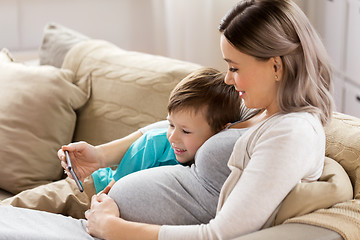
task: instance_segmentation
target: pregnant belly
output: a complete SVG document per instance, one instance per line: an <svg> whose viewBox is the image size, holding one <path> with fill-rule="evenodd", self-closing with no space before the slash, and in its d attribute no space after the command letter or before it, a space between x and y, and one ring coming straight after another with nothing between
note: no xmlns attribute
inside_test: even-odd
<svg viewBox="0 0 360 240"><path fill-rule="evenodd" d="M117 181L109 193L109 196L115 200L120 210L120 214L122 218L128 220L161 225L165 224L170 225L196 224L207 223L215 216L218 198L218 195L207 191L201 184L193 173L190 168L179 165L169 166L158 167L137 172L126 176Z"/></svg>

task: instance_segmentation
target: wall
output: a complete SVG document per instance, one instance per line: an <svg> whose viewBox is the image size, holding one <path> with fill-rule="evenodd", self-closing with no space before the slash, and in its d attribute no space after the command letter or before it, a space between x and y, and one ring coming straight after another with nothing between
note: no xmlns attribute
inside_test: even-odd
<svg viewBox="0 0 360 240"><path fill-rule="evenodd" d="M346 113L360 118L360 49L359 45L360 41L360 0L318 0L314 1L308 0L308 9L312 9L308 13L310 17L321 36L327 49L333 65L334 73L334 95L336 103L337 111Z"/></svg>
<svg viewBox="0 0 360 240"><path fill-rule="evenodd" d="M108 40L125 49L157 54L194 62L209 66L221 68L225 66L220 53L219 44L219 35L217 28L221 18L232 5L238 1L234 0L223 1L219 0L181 0L176 1L172 0L0 0L0 30L2 34L0 41L0 48L5 47L13 51L20 51L35 50L41 45L42 31L47 22L56 22L81 32L91 37Z"/></svg>
<svg viewBox="0 0 360 240"><path fill-rule="evenodd" d="M0 30L2 34L0 41L0 48L6 47L13 51L32 51L37 49L41 43L43 27L49 22L56 22L83 33L93 38L105 39L114 43L120 47L129 50L139 51L171 57L225 70L226 66L222 58L219 46L219 34L217 28L222 17L238 0L122 0L0 0ZM304 1L298 0L300 6L305 6Z"/></svg>
<svg viewBox="0 0 360 240"><path fill-rule="evenodd" d="M219 46L219 35L217 27L222 17L238 0L114 0L0 0L0 48L6 47L13 51L36 51L41 43L43 28L47 22L56 22L83 33L93 38L104 39L114 43L120 47L129 50L139 51L166 56L182 60L190 61L226 71L226 65L222 59ZM360 116L360 90L359 69L360 55L356 41L360 42L358 31L359 22L356 15L360 13L358 6L360 0L296 0L295 2L303 9L320 34L329 52L334 65L335 73L335 97L338 111ZM350 10L355 19L349 20ZM352 9L348 6L351 1Z"/></svg>

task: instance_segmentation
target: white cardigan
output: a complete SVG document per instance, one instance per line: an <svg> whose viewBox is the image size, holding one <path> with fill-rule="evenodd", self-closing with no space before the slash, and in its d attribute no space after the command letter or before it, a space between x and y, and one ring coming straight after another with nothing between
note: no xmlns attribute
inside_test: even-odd
<svg viewBox="0 0 360 240"><path fill-rule="evenodd" d="M164 226L160 227L159 239L231 239L261 229L294 186L301 181L315 181L320 177L323 168L325 149L325 135L323 127L318 118L309 113L299 112L301 113L278 114L250 128L236 143L228 164L232 172L222 187L219 199L216 217L207 224L188 226Z"/></svg>

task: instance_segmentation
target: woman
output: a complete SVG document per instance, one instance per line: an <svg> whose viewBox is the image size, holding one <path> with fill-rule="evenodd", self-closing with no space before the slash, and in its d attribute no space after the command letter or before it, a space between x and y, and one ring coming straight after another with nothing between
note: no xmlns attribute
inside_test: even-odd
<svg viewBox="0 0 360 240"><path fill-rule="evenodd" d="M237 141L229 161L230 175L221 190L216 217L207 224L187 226L163 226L138 223L121 219L115 203L106 195L94 196L91 209L86 213L88 230L93 236L109 239L231 239L266 227L285 197L298 182L305 181L316 181L322 172L325 147L325 136L323 128L331 116L333 102L329 90L331 86L331 72L325 50L318 36L301 10L290 0L247 0L239 3L224 17L219 27L221 34L220 40L223 56L229 67L225 83L235 86L247 107L261 109L260 113L246 122L233 127L250 127L248 131Z"/></svg>
<svg viewBox="0 0 360 240"><path fill-rule="evenodd" d="M225 82L235 87L247 107L259 109L256 115L244 122L233 124L231 128L249 128L244 134L237 139L228 164L231 172L221 189L216 215L208 224L172 226L140 223L132 220L130 215L127 221L121 218L124 207L118 207L114 200L104 193L93 197L91 208L85 215L88 220L86 224L87 230L93 236L105 239L232 239L268 226L282 201L295 185L302 181L315 181L320 177L323 166L325 147L325 136L323 127L331 117L332 107L332 99L329 92L331 85L330 77L331 73L324 47L307 19L300 9L291 0L245 0L233 7L220 23L220 39L223 56L229 67ZM109 145L102 159L114 160L117 151L113 149L114 145ZM116 192L121 188L118 181L108 194L116 199ZM45 218L53 222L62 218L51 214ZM130 142L139 136L135 134L125 140ZM74 224L72 219L68 219L65 224ZM146 179L148 170L140 175ZM145 204L144 210L153 206ZM99 163L93 163L98 167Z"/></svg>

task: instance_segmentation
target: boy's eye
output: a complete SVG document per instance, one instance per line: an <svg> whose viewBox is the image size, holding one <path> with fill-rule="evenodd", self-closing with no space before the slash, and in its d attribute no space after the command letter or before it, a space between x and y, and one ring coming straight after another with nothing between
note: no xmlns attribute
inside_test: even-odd
<svg viewBox="0 0 360 240"><path fill-rule="evenodd" d="M191 132L184 130L183 129L183 133L188 134L192 133Z"/></svg>
<svg viewBox="0 0 360 240"><path fill-rule="evenodd" d="M169 122L169 127L174 128L174 125L170 123Z"/></svg>
<svg viewBox="0 0 360 240"><path fill-rule="evenodd" d="M234 72L238 71L238 69L233 67L230 67L229 70L230 72Z"/></svg>

